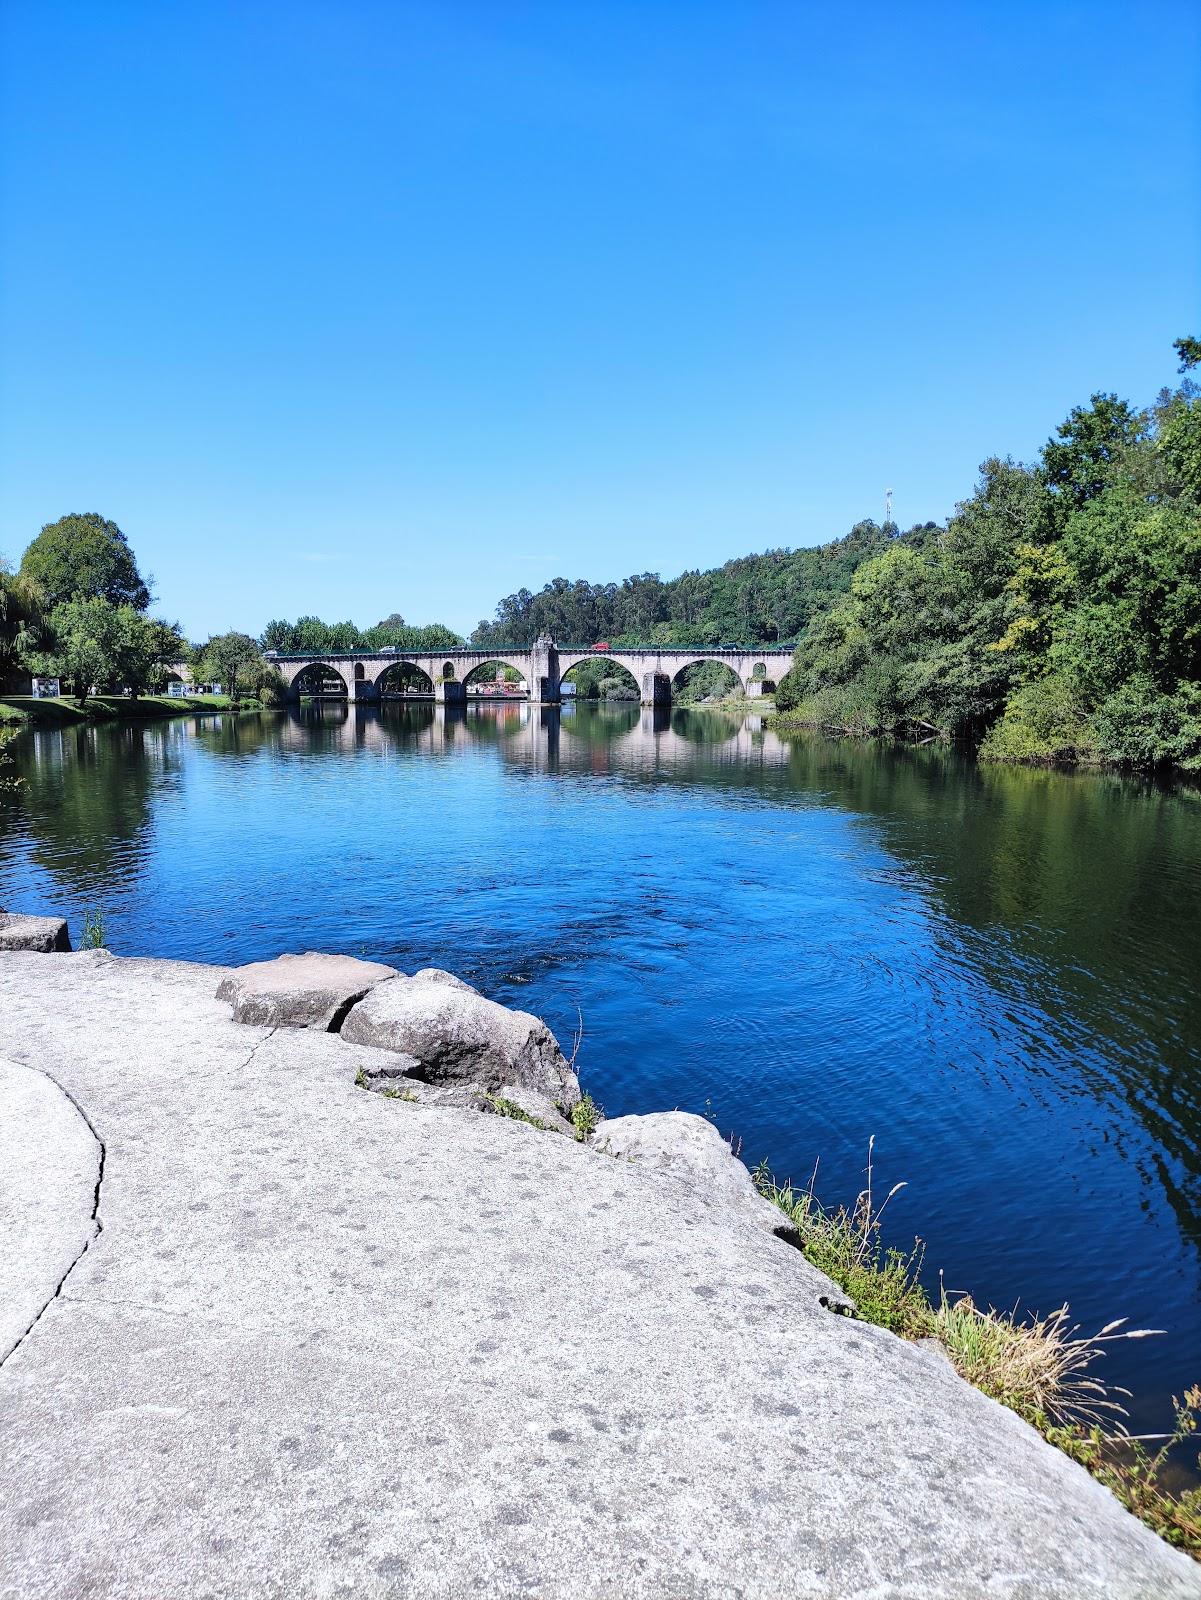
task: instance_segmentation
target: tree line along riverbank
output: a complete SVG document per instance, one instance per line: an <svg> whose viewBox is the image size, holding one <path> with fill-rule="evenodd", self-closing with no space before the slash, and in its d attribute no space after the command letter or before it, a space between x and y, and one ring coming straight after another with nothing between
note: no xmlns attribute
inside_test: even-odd
<svg viewBox="0 0 1201 1600"><path fill-rule="evenodd" d="M573 642L681 646L793 644L795 663L773 697L778 717L842 732L967 741L988 761L1101 765L1132 770L1201 770L1201 390L1188 377L1143 409L1104 391L1072 410L1030 464L997 455L983 462L976 488L944 525L859 522L846 537L813 547L772 550L664 581L654 572L603 585L561 578L507 596L469 638L479 648L528 645L542 634ZM0 561L0 691L21 672L61 677L73 684L84 713L90 689L130 688L150 698L164 689L173 663L186 659L205 680L278 704L283 686L262 655L266 649L320 653L369 645L410 649L462 643L460 635L440 624L414 628L396 611L370 629L311 616L268 623L259 639L232 632L189 645L178 625L149 615L150 591L117 524L90 512L47 525L29 545L15 574ZM724 692L702 664L681 684L677 704L702 701ZM600 664L579 669L585 694L620 694ZM1201 340L1177 340L1181 374L1201 364Z"/></svg>

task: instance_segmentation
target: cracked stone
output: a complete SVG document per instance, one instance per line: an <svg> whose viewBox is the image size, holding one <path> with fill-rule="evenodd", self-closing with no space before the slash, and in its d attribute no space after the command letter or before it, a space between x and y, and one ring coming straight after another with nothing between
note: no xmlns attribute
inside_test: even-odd
<svg viewBox="0 0 1201 1600"><path fill-rule="evenodd" d="M299 955L283 955L271 961L254 963L230 971L220 982L215 996L232 1004L235 1021L267 1027L308 1028L337 1033L350 1007L380 984L403 977L394 967L343 956L311 952Z"/></svg>
<svg viewBox="0 0 1201 1600"><path fill-rule="evenodd" d="M74 1103L50 1077L30 1067L0 1059L0 1363L13 1351L49 1304L97 1231L95 1214L102 1148Z"/></svg>

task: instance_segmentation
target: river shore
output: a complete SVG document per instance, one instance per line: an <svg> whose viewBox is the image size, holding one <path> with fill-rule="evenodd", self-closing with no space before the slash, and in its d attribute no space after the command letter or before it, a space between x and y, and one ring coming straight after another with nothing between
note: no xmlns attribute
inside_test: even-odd
<svg viewBox="0 0 1201 1600"><path fill-rule="evenodd" d="M120 696L89 696L81 706L73 697L42 699L28 696L0 695L0 725L18 727L24 724L39 726L69 725L83 722L140 721L183 715L207 715L228 712L231 706L227 695L198 695L179 697L160 695L142 695L135 700ZM244 701L240 705L240 711L256 711L262 709L258 701Z"/></svg>
<svg viewBox="0 0 1201 1600"><path fill-rule="evenodd" d="M688 1139L665 1138L656 1115L604 1122L585 1140L458 1102L396 1049L396 1032L435 987L453 1007L488 1007L447 977L383 975L365 999L330 1014L345 1035L290 1024L237 969L86 953L0 955L3 1216L30 1220L6 1259L0 1437L10 1469L0 1522L4 1595L338 1593L755 1596L1169 1597L1201 1595L1201 1575L1015 1415L962 1382L939 1351L830 1312L840 1294L777 1230L707 1123L687 1117ZM558 1058L530 1018L506 1011L496 1039L536 1042L510 1055L548 1072Z"/></svg>

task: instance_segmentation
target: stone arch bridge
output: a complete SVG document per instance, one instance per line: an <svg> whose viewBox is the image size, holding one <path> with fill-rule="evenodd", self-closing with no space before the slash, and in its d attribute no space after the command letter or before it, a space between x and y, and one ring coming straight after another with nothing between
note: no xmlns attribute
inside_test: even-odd
<svg viewBox="0 0 1201 1600"><path fill-rule="evenodd" d="M373 702L399 691L401 665L414 669L429 682L417 690L440 703L464 704L472 677L481 667L499 665L514 669L524 682L526 698L544 704L560 703L563 676L584 661L610 662L627 670L638 686L642 705L669 705L676 680L688 666L715 661L729 667L743 692L754 698L776 683L794 664L791 647L752 649L740 646L704 648L621 647L605 650L557 645L553 639L541 638L531 646L489 648L457 647L436 652L395 649L363 650L314 655L267 652L266 658L284 677L294 701L308 694Z"/></svg>

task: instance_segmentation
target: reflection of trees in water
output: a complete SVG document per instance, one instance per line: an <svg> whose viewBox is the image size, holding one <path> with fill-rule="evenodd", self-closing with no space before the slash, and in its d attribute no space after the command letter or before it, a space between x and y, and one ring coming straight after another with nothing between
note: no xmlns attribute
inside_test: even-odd
<svg viewBox="0 0 1201 1600"><path fill-rule="evenodd" d="M283 719L280 714L273 712L258 713L250 712L237 715L223 715L201 720L195 726L194 735L200 745L213 755L244 758L266 748L278 748L282 742L281 734Z"/></svg>
<svg viewBox="0 0 1201 1600"><path fill-rule="evenodd" d="M152 800L156 792L177 782L184 728L174 724L77 725L31 732L20 741L19 768L23 783L11 804L22 812L32 843L31 856L74 896L88 896L107 886L121 886L142 869L148 855Z"/></svg>
<svg viewBox="0 0 1201 1600"><path fill-rule="evenodd" d="M1155 1147L1143 1164L1145 1179L1162 1187L1185 1235L1201 1246L1201 994L1187 974L1201 969L1197 898L1201 875L1201 792L1106 776L981 765L945 747L914 748L882 741L833 742L801 734L789 740L789 788L874 820L885 847L917 876L922 894L943 907L952 924L959 959L966 949L993 989L1023 1011L1035 1004L1050 1020L1053 1037L1033 1042L1027 1070L1050 1078L1060 1095L1083 1089L1102 1104L1115 1095L1142 1123Z"/></svg>
<svg viewBox="0 0 1201 1600"><path fill-rule="evenodd" d="M685 783L750 794L759 805L828 807L866 820L909 885L936 909L930 928L950 959L971 964L1002 1007L1033 1018L1028 1057L1020 1063L1036 1094L1086 1094L1096 1103L1128 1106L1154 1148L1132 1155L1174 1209L1184 1235L1201 1244L1201 997L1188 975L1201 969L1201 934L1196 915L1201 869L1201 793L1105 777L980 766L949 749L777 734L753 716L600 703L555 710L522 703L448 709L419 702L372 708L320 703L282 713L143 724L70 726L21 735L14 749L24 788L0 799L0 829L14 837L28 830L31 858L76 899L122 888L146 869L155 797L176 784L189 739L221 762L297 753L321 759L367 750L455 755L490 745L506 763L567 782L614 774L634 783Z"/></svg>

